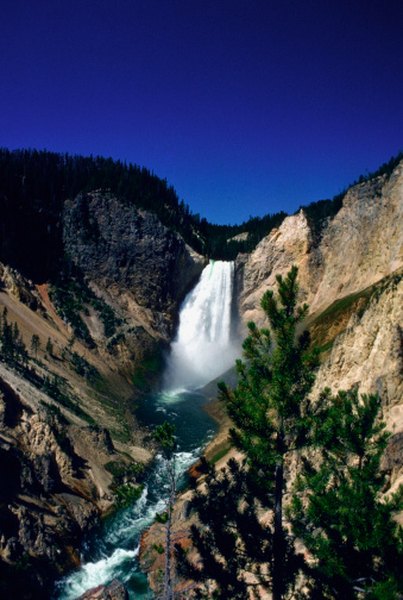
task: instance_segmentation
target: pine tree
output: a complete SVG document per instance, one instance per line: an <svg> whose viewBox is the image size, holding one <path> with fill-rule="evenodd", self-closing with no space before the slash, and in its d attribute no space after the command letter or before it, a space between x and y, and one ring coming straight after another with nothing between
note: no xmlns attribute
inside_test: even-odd
<svg viewBox="0 0 403 600"><path fill-rule="evenodd" d="M53 354L54 349L53 344L50 338L48 338L46 345L46 351L49 356L52 356Z"/></svg>
<svg viewBox="0 0 403 600"><path fill-rule="evenodd" d="M2 356L8 360L13 359L14 357L15 350L14 346L13 329L12 325L9 323L7 318L8 312L7 307L4 307L3 313L1 333L1 344Z"/></svg>
<svg viewBox="0 0 403 600"><path fill-rule="evenodd" d="M297 307L298 284L296 266L285 277L277 276L278 298L269 290L262 299L262 306L269 320L270 329L260 329L253 323L249 323L249 334L244 343L244 361L237 361L238 385L232 390L220 384L221 395L235 426L231 431L232 440L245 457L242 469L229 465L228 471L217 475L213 470L206 479L206 493L196 494L195 504L204 528L194 528L192 538L200 556L199 573L193 573L199 580L213 581L214 598L245 598L245 589L262 586L272 590L274 600L281 600L294 581L300 566L300 559L295 554L292 540L283 523L283 500L285 489L284 462L309 442L310 416L311 411L308 393L314 381L317 354L309 350L309 335L305 332L297 336L297 330L307 313L307 306ZM224 512L218 536L213 513L219 505ZM260 535L252 543L247 527L249 521ZM265 511L271 511L264 527L260 525L259 516ZM220 494L228 497L229 492L231 500L227 504L229 515L224 511L225 499L219 504ZM248 572L243 589L239 587L242 572ZM192 571L193 565L185 561L185 570ZM228 596L229 586L233 586L232 595Z"/></svg>
<svg viewBox="0 0 403 600"><path fill-rule="evenodd" d="M270 291L263 296L262 305L269 320L270 330L249 325L249 335L244 344L244 361L237 361L238 385L232 390L221 384L220 389L235 426L231 433L232 439L245 458L241 461L229 461L226 468L218 472L211 465L205 464L206 475L202 484L195 487L193 505L201 525L192 527L192 541L199 555L191 560L184 549L177 548L182 575L195 581L196 589L192 597L217 600L259 598L261 589L271 590L273 600L289 597L317 600L397 600L402 589L402 577L399 571L403 552L403 532L393 519L393 512L402 509L402 490L389 499L380 497L385 490L385 476L380 471L380 462L388 437L378 416L381 401L375 396L358 397L357 391L341 392L334 398L326 389L315 403L308 398L314 378L318 354L309 351L309 339L306 333L296 334L308 307L297 308L297 271L294 267L285 278L278 277L278 301ZM288 526L284 525L283 502L292 459L302 471L297 479L294 494L288 497L285 513ZM295 553L295 538L302 540L309 558Z"/></svg>
<svg viewBox="0 0 403 600"><path fill-rule="evenodd" d="M35 356L36 358L40 347L40 339L38 335L37 334L33 334L31 340L31 349Z"/></svg>
<svg viewBox="0 0 403 600"><path fill-rule="evenodd" d="M359 397L357 391L341 392L334 398L327 389L317 406L313 427L313 439L319 451L306 458L304 471L298 479L290 513L295 534L301 537L312 556L309 597L314 599L341 598L351 600L364 597L374 599L391 600L398 597L398 590L402 591L403 579L400 567L403 563L403 539L402 530L393 519L394 510L402 510L403 486L395 496L387 499L380 497L385 485L385 473L380 472L380 461L389 436L384 430L385 425L378 418L380 399L374 395Z"/></svg>

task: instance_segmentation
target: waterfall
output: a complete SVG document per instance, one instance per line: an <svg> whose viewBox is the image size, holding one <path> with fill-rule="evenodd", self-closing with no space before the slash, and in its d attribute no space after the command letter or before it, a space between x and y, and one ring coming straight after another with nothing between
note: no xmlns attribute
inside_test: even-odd
<svg viewBox="0 0 403 600"><path fill-rule="evenodd" d="M179 476L200 456L201 447L215 430L216 424L203 409L205 399L202 394L193 391L219 376L232 366L239 352L239 344L232 336L231 327L234 266L231 262L213 261L203 271L199 282L185 299L181 308L178 332L169 357L164 383L165 391L146 399L137 411L139 417L143 411L143 422L154 426L168 420L175 425L178 445L176 461ZM102 533L84 548L82 567L57 583L57 600L74 600L90 588L118 578L128 585L130 599L148 600L150 596L137 562L141 532L153 522L155 515L165 510L169 486L167 475L168 471L163 456L158 455L145 480L142 497L135 503L104 522Z"/></svg>
<svg viewBox="0 0 403 600"><path fill-rule="evenodd" d="M239 345L235 343L231 333L234 262L210 261L203 271L200 280L196 286L186 297L181 307L177 337L172 344L164 381L166 391L173 391L178 389L196 389L201 387L222 374L232 366L236 357L239 353Z"/></svg>

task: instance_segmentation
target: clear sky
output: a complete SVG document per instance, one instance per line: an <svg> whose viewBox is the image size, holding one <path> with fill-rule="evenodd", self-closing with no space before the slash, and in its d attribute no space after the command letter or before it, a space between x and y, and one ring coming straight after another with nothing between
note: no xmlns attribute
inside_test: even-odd
<svg viewBox="0 0 403 600"><path fill-rule="evenodd" d="M240 222L246 218L280 210L293 211L301 204L336 194L361 174L373 170L403 148L403 4L402 0L63 0L0 0L0 145L11 148L26 147L110 156L143 165L169 181L192 210L214 222Z"/></svg>

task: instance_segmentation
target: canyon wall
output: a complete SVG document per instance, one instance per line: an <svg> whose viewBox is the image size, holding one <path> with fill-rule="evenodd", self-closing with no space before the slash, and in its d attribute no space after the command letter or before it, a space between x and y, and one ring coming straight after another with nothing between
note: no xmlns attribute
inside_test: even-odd
<svg viewBox="0 0 403 600"><path fill-rule="evenodd" d="M263 239L249 256L241 256L238 260L238 278L242 287L238 301L243 323L253 319L263 326L265 319L259 303L266 289L275 289L275 275L286 273L293 263L299 267L300 300L309 304L309 316L306 323L314 340L321 349L321 365L318 372L313 394L317 396L322 388L329 387L335 391L357 386L361 393L379 393L382 400L383 416L392 435L384 464L390 464L392 483L396 486L403 478L401 457L397 459L402 447L403 429L403 283L403 161L389 177L384 175L352 187L346 193L338 213L324 225L319 238L314 242L311 227L303 210L285 219L281 226Z"/></svg>
<svg viewBox="0 0 403 600"><path fill-rule="evenodd" d="M324 225L319 240L314 242L310 226L303 210L285 219L280 227L264 238L250 255L238 257L238 266L243 287L239 300L240 312L244 321L253 320L261 322L263 315L260 306L260 300L265 290L274 287L276 274L285 274L293 263L299 267L299 278L301 290L301 299L309 304L311 313L321 312L335 301L348 295L361 291L395 271L403 265L403 163L401 162L389 177L385 175L354 186L348 190L343 199L342 207L337 214Z"/></svg>
<svg viewBox="0 0 403 600"><path fill-rule="evenodd" d="M135 401L150 389L161 368L161 352L169 343L173 335L180 303L201 272L206 261L189 248L177 233L161 224L157 217L105 192L93 192L64 202L60 223L62 248L55 250L52 278L42 283L33 282L7 264L0 264L0 596L43 598L50 596L53 581L65 571L78 565L81 538L99 523L100 516L121 502L122 493L134 492L141 482L141 472L152 457L153 451L135 417ZM53 257L50 246L48 261ZM18 568L21 577L14 577Z"/></svg>

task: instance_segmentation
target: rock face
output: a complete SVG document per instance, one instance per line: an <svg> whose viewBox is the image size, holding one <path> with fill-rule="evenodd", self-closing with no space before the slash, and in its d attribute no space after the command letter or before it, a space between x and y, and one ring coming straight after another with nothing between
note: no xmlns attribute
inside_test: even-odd
<svg viewBox="0 0 403 600"><path fill-rule="evenodd" d="M121 582L115 579L108 585L102 585L92 589L83 594L78 600L128 600L129 598L127 591L124 586Z"/></svg>
<svg viewBox="0 0 403 600"><path fill-rule="evenodd" d="M271 232L249 256L238 259L239 302L240 312L244 322L254 319L260 326L266 322L259 303L265 290L276 288L275 275L286 273L293 263L299 267L300 300L309 303L310 313L307 323L315 340L327 350L318 373L313 394L317 395L325 386L335 391L358 386L360 393L379 393L382 399L383 417L392 436L384 463L392 465L391 482L395 487L402 479L402 459L397 465L396 448L401 447L401 433L403 429L403 348L402 344L403 298L402 278L403 266L403 161L389 177L384 175L353 187L345 194L341 210L326 223L319 240L314 243L310 227L303 210L296 215L286 218L278 229Z"/></svg>
<svg viewBox="0 0 403 600"><path fill-rule="evenodd" d="M324 387L329 387L335 392L357 387L362 394L378 393L382 401L382 416L391 435L384 459L384 466L390 473L390 482L395 490L403 480L403 462L401 453L403 430L403 337L402 333L403 313L403 271L400 271L373 294L367 307L362 315L359 311L351 316L345 330L337 336L329 353L319 369L312 393L315 398Z"/></svg>
<svg viewBox="0 0 403 600"><path fill-rule="evenodd" d="M74 201L66 201L64 208L64 246L71 261L80 268L86 277L97 284L99 288L118 287L120 296L126 289L136 304L149 310L152 316L151 326L157 328L160 335L165 326L167 337L171 334L176 309L186 293L191 288L205 264L205 260L188 247L180 236L163 226L154 214L141 211L106 193L92 193L78 196Z"/></svg>
<svg viewBox="0 0 403 600"><path fill-rule="evenodd" d="M187 246L179 235L163 226L155 215L140 211L107 193L94 192L63 203L63 214L58 231L63 228L62 248L49 272L58 274L51 282L35 285L14 268L0 263L0 456L0 597L37 598L50 597L52 584L65 570L78 566L81 539L98 523L100 515L113 508L121 485L137 484L137 474L152 455L133 413L133 397L147 391L152 376L159 374L158 352L172 337L179 304L202 270L205 260ZM127 597L124 588L115 582L89 597L117 600ZM10 333L8 355L3 352L6 329Z"/></svg>
<svg viewBox="0 0 403 600"><path fill-rule="evenodd" d="M244 321L255 320L261 323L263 316L259 304L264 291L275 286L275 275L286 273L292 264L299 266L299 279L301 287L301 300L309 302L311 313L321 311L338 299L366 288L403 266L403 230L401 224L403 220L403 163L401 162L389 178L382 176L351 188L345 195L342 208L325 226L318 244L314 245L307 219L303 211L296 215L286 218L278 229L273 231L259 243L255 250L247 257L242 257L237 261L243 288L240 295L240 311Z"/></svg>
<svg viewBox="0 0 403 600"><path fill-rule="evenodd" d="M27 398L0 377L0 581L0 596L7 597L13 590L18 597L40 597L55 576L68 566L76 566L79 560L76 548L83 533L91 530L98 522L100 497L89 468L92 463L76 453L69 433L69 429L61 414L50 410L50 406L45 403L45 396L34 392ZM20 577L16 579L12 568L17 564L21 566ZM2 367L2 377L6 371Z"/></svg>
<svg viewBox="0 0 403 600"><path fill-rule="evenodd" d="M302 210L298 215L291 216L285 219L280 227L274 230L265 238L261 241L251 255L238 257L237 262L237 272L238 288L240 292L239 304L241 317L245 322L253 320L261 324L264 318L263 312L260 308L260 301L265 291L275 287L275 275L286 273L292 264L296 264L299 268L300 278L303 282L310 277L309 251L311 244L311 235L307 220ZM303 297L306 297L307 293L303 285Z"/></svg>

